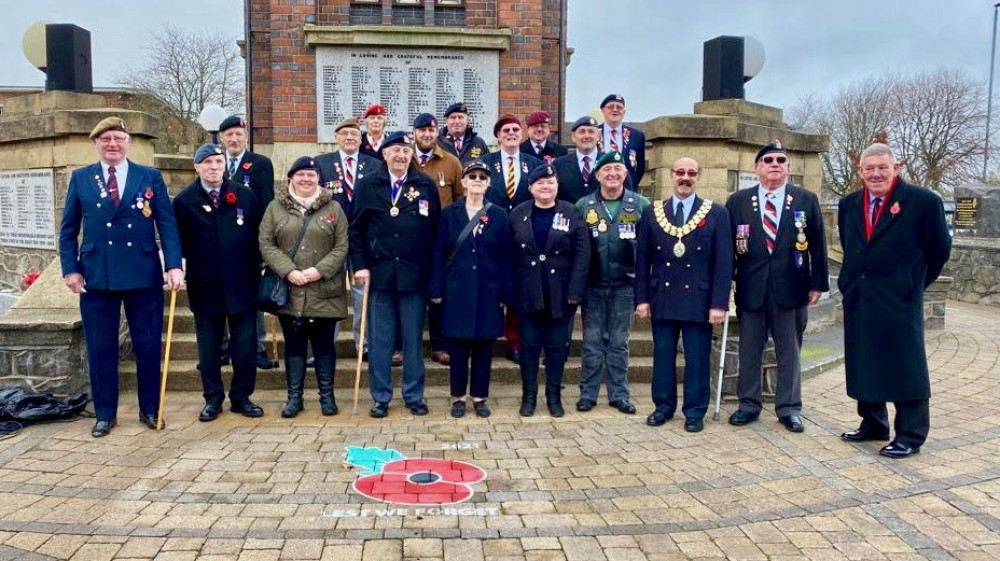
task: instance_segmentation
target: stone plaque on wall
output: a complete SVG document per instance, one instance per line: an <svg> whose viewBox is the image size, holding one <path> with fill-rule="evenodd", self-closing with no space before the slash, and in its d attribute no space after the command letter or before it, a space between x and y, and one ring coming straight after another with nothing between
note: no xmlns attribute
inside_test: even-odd
<svg viewBox="0 0 1000 561"><path fill-rule="evenodd" d="M0 171L0 246L55 250L56 246L54 216L53 173L51 169L18 170Z"/></svg>
<svg viewBox="0 0 1000 561"><path fill-rule="evenodd" d="M414 116L425 112L433 114L440 120L447 106L457 101L465 101L475 128L479 132L490 130L498 115L499 69L499 55L497 51L474 50L440 50L376 47L317 46L316 50L317 110L317 141L323 143L335 143L334 127L342 120L350 116L360 117L370 104L377 103L384 105L387 111L387 130L411 130Z"/></svg>

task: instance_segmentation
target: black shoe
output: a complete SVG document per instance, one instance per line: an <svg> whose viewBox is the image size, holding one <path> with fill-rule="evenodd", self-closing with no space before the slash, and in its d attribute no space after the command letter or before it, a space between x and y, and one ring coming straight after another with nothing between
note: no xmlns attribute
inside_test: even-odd
<svg viewBox="0 0 1000 561"><path fill-rule="evenodd" d="M576 410L582 412L586 412L591 411L596 404L596 402L592 400L588 399L580 399L576 404Z"/></svg>
<svg viewBox="0 0 1000 561"><path fill-rule="evenodd" d="M673 418L673 414L663 410L657 409L647 417L646 424L650 426L661 426Z"/></svg>
<svg viewBox="0 0 1000 561"><path fill-rule="evenodd" d="M255 404L248 398L241 401L231 402L231 411L242 415L246 417L254 418L263 416L264 412L262 408Z"/></svg>
<svg viewBox="0 0 1000 561"><path fill-rule="evenodd" d="M687 432L699 432L703 430L703 419L697 418L685 418L684 430Z"/></svg>
<svg viewBox="0 0 1000 561"><path fill-rule="evenodd" d="M460 418L464 416L466 411L466 402L463 400L457 400L453 402L450 412L450 415L454 418Z"/></svg>
<svg viewBox="0 0 1000 561"><path fill-rule="evenodd" d="M266 352L257 354L256 363L258 369L265 370L269 370L277 367L277 362L271 361Z"/></svg>
<svg viewBox="0 0 1000 561"><path fill-rule="evenodd" d="M97 421L92 430L92 437L98 438L106 436L110 433L112 428L117 424L117 418L113 418L108 421Z"/></svg>
<svg viewBox="0 0 1000 561"><path fill-rule="evenodd" d="M198 420L202 422L209 422L215 420L219 415L221 411L221 405L215 404L206 404L198 416Z"/></svg>
<svg viewBox="0 0 1000 561"><path fill-rule="evenodd" d="M230 364L230 356L228 351L222 351L220 355L220 365L224 366Z"/></svg>
<svg viewBox="0 0 1000 561"><path fill-rule="evenodd" d="M320 398L321 412L322 416L334 416L339 413L339 409L336 403L334 398L331 396L327 398L322 397Z"/></svg>
<svg viewBox="0 0 1000 561"><path fill-rule="evenodd" d="M156 414L148 413L144 413L140 412L139 417L140 422L146 426L151 429L156 429ZM165 421L161 419L160 425L160 429L165 428Z"/></svg>
<svg viewBox="0 0 1000 561"><path fill-rule="evenodd" d="M405 403L406 407L410 410L412 414L419 416L423 416L429 414L429 409L426 404L422 401L414 401L416 402Z"/></svg>
<svg viewBox="0 0 1000 561"><path fill-rule="evenodd" d="M731 415L728 422L732 425L739 426L743 426L758 420L759 413L750 413L741 409L740 409Z"/></svg>
<svg viewBox="0 0 1000 561"><path fill-rule="evenodd" d="M315 368L315 357L308 357L306 360L305 364L307 368Z"/></svg>
<svg viewBox="0 0 1000 561"><path fill-rule="evenodd" d="M536 408L536 401L533 399L529 400L522 398L521 405L519 411L519 415L523 417L528 417L533 416Z"/></svg>
<svg viewBox="0 0 1000 561"><path fill-rule="evenodd" d="M804 431L804 426L798 415L790 415L788 416L783 416L778 418L779 423L783 425L791 432L800 433Z"/></svg>
<svg viewBox="0 0 1000 561"><path fill-rule="evenodd" d="M404 361L403 353L401 351L397 351L392 354L391 361L391 367L398 367L402 365Z"/></svg>
<svg viewBox="0 0 1000 561"><path fill-rule="evenodd" d="M372 407L369 412L370 417L377 418L382 418L387 417L388 413L389 405L387 402L376 402Z"/></svg>
<svg viewBox="0 0 1000 561"><path fill-rule="evenodd" d="M635 414L636 410L635 406L630 403L627 399L623 399L610 402L609 405L616 408L621 412L625 414Z"/></svg>
<svg viewBox="0 0 1000 561"><path fill-rule="evenodd" d="M504 353L505 358L515 363L519 364L520 354L519 350L506 349Z"/></svg>
<svg viewBox="0 0 1000 561"><path fill-rule="evenodd" d="M889 434L887 433L883 435L873 435L866 432L859 428L860 429L845 432L840 435L840 438L845 441L852 442L877 441L889 441Z"/></svg>
<svg viewBox="0 0 1000 561"><path fill-rule="evenodd" d="M475 412L478 417L482 418L486 418L491 415L491 411L487 405L486 400L480 401L473 401L473 407Z"/></svg>
<svg viewBox="0 0 1000 561"><path fill-rule="evenodd" d="M894 441L881 449L879 453L883 456L895 459L905 458L920 452L920 447L912 447L908 445Z"/></svg>
<svg viewBox="0 0 1000 561"><path fill-rule="evenodd" d="M303 409L303 400L300 394L289 398L281 412L281 417L286 418L295 418Z"/></svg>
<svg viewBox="0 0 1000 561"><path fill-rule="evenodd" d="M549 411L551 416L556 418L563 417L565 413L561 400L553 400L551 401L547 401L547 407Z"/></svg>

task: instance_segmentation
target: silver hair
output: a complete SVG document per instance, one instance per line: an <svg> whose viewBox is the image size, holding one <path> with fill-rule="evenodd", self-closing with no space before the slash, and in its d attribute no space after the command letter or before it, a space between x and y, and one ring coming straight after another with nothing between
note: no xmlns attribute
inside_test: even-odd
<svg viewBox="0 0 1000 561"><path fill-rule="evenodd" d="M891 147L883 143L873 143L863 150L859 158L859 162L868 157L877 156L888 154L893 163L897 162L895 156Z"/></svg>

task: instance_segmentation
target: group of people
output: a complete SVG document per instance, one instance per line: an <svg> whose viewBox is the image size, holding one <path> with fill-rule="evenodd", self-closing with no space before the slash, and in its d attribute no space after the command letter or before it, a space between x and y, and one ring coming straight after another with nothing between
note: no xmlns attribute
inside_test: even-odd
<svg viewBox="0 0 1000 561"><path fill-rule="evenodd" d="M593 410L604 381L609 405L626 414L636 414L628 383L629 335L635 316L651 319L654 346L651 427L671 420L678 409L676 354L679 337L684 344L683 429L699 432L709 404L712 327L726 321L733 288L740 327L738 408L728 420L737 427L756 421L762 412L762 355L770 337L777 357L775 413L786 430L803 432L800 354L808 307L829 290L826 239L817 195L789 183L790 156L778 141L761 148L754 159L759 185L733 193L724 205L699 197L700 165L687 156L672 163L670 197L652 202L636 191L645 171L643 132L624 125L625 99L614 93L601 102L604 124L585 116L571 124L572 154L549 140L551 117L541 110L527 116L501 115L492 128L500 149L493 153L473 130L464 103L448 106L443 127L431 113L416 116L409 131L386 132L384 106L372 105L360 120L348 117L336 127L337 152L297 158L287 172L287 187L256 182L252 172L273 169L264 156L246 156L246 122L234 115L221 126L242 143L202 145L193 156L197 179L170 203L159 171L127 161L129 135L121 118L105 118L91 133L101 162L73 172L60 233L60 255L67 286L80 295L96 415L93 436L106 436L117 422L119 309L123 304L137 355L140 421L155 428L163 305L162 266L172 291L186 283L196 328L205 404L200 421L218 418L226 395L221 375L225 334L234 372L228 395L232 411L255 418L264 412L251 401L259 353L257 291L262 265L288 284L288 298L277 314L284 338L287 399L280 415L294 418L302 409L307 364L315 365L321 413L334 416L335 339L350 298L358 353L368 361L373 418L387 417L393 396L392 366L402 363L402 402L413 415L428 414L424 393L423 328L428 317L432 358L450 367L451 417L463 417L470 397L475 415L487 417L494 341L504 337L507 357L519 363L522 379L521 416L535 414L540 370L544 361L546 407L552 417L563 417L563 376L577 309L582 312L583 338L578 412ZM862 426L841 436L847 441L888 440L887 400L896 404L895 438L881 453L899 458L918 452L929 430L929 381L922 344L922 290L940 274L950 248L941 202L927 191L904 184L889 146L874 144L861 154L862 190L841 200L839 222L845 262L838 280L844 297L848 394L858 400ZM359 319L367 315L369 329L362 335Z"/></svg>

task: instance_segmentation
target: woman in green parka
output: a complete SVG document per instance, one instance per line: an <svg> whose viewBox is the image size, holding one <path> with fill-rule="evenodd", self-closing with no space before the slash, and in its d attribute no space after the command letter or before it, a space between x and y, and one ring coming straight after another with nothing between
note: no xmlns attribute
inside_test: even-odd
<svg viewBox="0 0 1000 561"><path fill-rule="evenodd" d="M266 264L289 282L288 304L277 313L285 341L285 359L288 400L282 411L282 417L294 417L302 410L307 343L311 344L314 355L322 415L335 415L339 411L333 395L335 360L335 326L348 315L344 264L348 251L348 219L338 203L332 199L328 190L319 188L318 166L313 158L304 156L295 160L288 172L288 187L276 189L275 198L267 207L260 227L259 240L261 253ZM293 248L305 223L306 230L292 258Z"/></svg>

